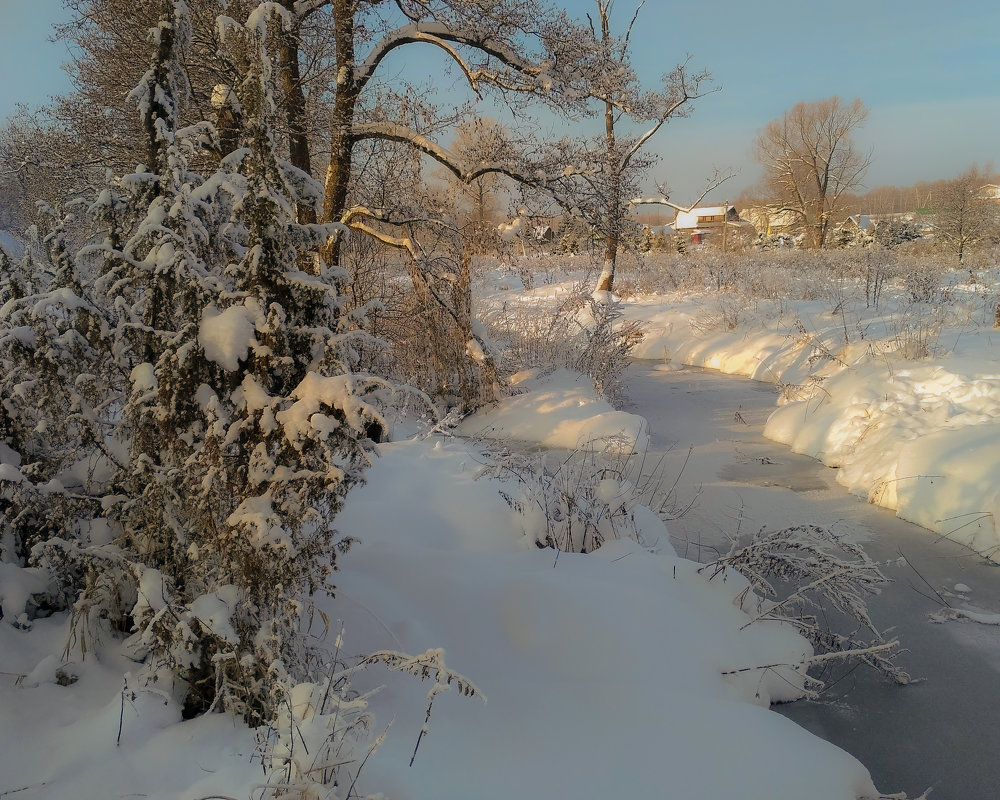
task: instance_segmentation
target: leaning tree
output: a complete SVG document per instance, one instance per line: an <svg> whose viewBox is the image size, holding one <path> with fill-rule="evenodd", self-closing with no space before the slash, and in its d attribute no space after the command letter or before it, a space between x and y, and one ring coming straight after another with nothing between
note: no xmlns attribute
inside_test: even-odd
<svg viewBox="0 0 1000 800"><path fill-rule="evenodd" d="M355 153L372 142L401 146L436 162L464 185L488 174L503 174L521 182L543 185L564 172L566 164L528 164L510 143L500 143L488 157L469 158L408 118L366 113L366 102L386 59L402 47L435 47L455 66L475 96L490 93L515 105L537 100L562 109L584 108L596 75L626 76L627 66L607 59L608 49L597 47L584 28L572 23L564 12L537 0L485 4L471 0L431 0L370 3L357 0L334 0L327 8L334 33L338 81L332 86L330 160L326 175L321 221L343 223L347 229L402 252L420 311L435 346L431 358L442 392L448 393L452 374L465 411L491 398L494 370L489 342L471 315L471 251L452 214L431 213L406 203L390 208L372 208L356 195ZM335 235L322 251L330 264L341 264L345 237Z"/></svg>

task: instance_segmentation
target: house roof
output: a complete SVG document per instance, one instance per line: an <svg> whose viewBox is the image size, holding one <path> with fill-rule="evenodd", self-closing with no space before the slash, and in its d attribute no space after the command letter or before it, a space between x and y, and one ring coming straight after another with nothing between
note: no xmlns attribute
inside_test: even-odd
<svg viewBox="0 0 1000 800"><path fill-rule="evenodd" d="M728 210L736 208L730 204L729 206L715 206L697 207L690 210L691 215L703 216L722 215L727 213Z"/></svg>
<svg viewBox="0 0 1000 800"><path fill-rule="evenodd" d="M710 206L693 208L689 211L678 210L675 218L674 225L674 229L689 229L698 227L698 217L715 216L723 217L730 213L735 212L735 206L729 205L727 206Z"/></svg>

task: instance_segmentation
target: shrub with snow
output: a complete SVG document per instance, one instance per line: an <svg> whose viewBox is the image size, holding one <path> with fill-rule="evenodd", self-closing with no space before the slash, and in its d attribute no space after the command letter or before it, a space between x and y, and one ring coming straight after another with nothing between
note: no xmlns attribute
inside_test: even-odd
<svg viewBox="0 0 1000 800"><path fill-rule="evenodd" d="M311 677L318 662L306 637L313 595L330 589L328 578L349 541L338 536L331 523L349 489L361 481L373 446L384 434L385 422L370 398L387 388L384 381L352 373L353 339L366 336L341 315L340 278L313 255L331 227L297 225L293 205L317 200L319 187L277 156L271 129L270 67L263 39L274 4L266 4L243 26L230 19L223 27L232 58L244 59L248 78L236 91L245 113L240 146L206 177L191 169L182 137L214 136L210 125L177 131L177 112L187 89L180 56L190 32L186 4L166 1L153 41L152 65L133 92L148 138L149 163L115 182L89 206L96 234L74 259L66 251L58 213L45 240L51 263L38 270L26 262L4 286L8 297L0 314L0 358L4 364L0 490L4 560L37 569L46 585L17 609L5 589L4 607L17 616L40 606L72 608L69 650L87 654L108 635L126 635L128 653L143 664L142 678L182 700L188 714L222 707L257 723L273 719L294 685Z"/></svg>

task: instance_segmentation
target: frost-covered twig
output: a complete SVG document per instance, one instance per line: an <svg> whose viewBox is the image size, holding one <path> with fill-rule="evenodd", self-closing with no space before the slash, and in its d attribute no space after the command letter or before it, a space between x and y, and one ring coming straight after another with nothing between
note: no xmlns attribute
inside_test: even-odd
<svg viewBox="0 0 1000 800"><path fill-rule="evenodd" d="M479 697L486 703L486 697L470 680L461 674L447 668L444 659L444 650L440 648L428 650L417 656L413 656L395 651L378 651L367 656L362 663L366 665L379 663L383 664L393 671L401 671L425 680L433 678L434 684L428 693L425 719L417 739L409 764L412 768L419 747L423 737L427 734L434 701L438 695L453 687L464 697Z"/></svg>
<svg viewBox="0 0 1000 800"><path fill-rule="evenodd" d="M898 649L898 640L887 641L869 615L866 598L877 593L888 580L861 547L828 529L813 525L800 525L776 531L759 530L743 548L735 544L728 555L701 568L699 572L711 571L709 580L733 567L748 580L749 585L740 598L742 604L754 591L757 608L741 629L766 619L792 625L820 652L803 661L809 668L837 660L860 660L900 685L912 682L910 676L894 664L893 655ZM807 613L810 609L824 609L827 602L859 626L851 634L841 634L820 626L815 616ZM782 600L770 600L778 596L777 585L789 586L790 590ZM868 632L867 639L857 635L862 629Z"/></svg>

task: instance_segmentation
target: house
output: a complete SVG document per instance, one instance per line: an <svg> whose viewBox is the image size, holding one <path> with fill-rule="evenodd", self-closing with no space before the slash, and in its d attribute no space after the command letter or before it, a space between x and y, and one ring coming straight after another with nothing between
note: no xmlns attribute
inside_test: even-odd
<svg viewBox="0 0 1000 800"><path fill-rule="evenodd" d="M745 225L746 221L741 219L734 205L721 206L713 206L697 207L686 210L678 208L673 227L677 234L690 236L692 242L697 243L704 242L709 236L719 236L730 229Z"/></svg>
<svg viewBox="0 0 1000 800"><path fill-rule="evenodd" d="M994 203L1000 203L1000 185L992 184L986 184L979 188L978 193L978 198Z"/></svg>
<svg viewBox="0 0 1000 800"><path fill-rule="evenodd" d="M848 217L841 228L864 232L872 232L875 225L870 215L864 214L859 214Z"/></svg>
<svg viewBox="0 0 1000 800"><path fill-rule="evenodd" d="M799 221L799 216L796 212L789 210L779 210L766 206L756 206L745 209L741 214L742 217L754 227L758 234L766 236L787 234L791 234Z"/></svg>
<svg viewBox="0 0 1000 800"><path fill-rule="evenodd" d="M535 226L533 231L535 240L539 242L552 242L555 238L555 232L549 224Z"/></svg>
<svg viewBox="0 0 1000 800"><path fill-rule="evenodd" d="M649 231L650 234L654 236L671 236L676 232L673 226L669 224L655 225L649 225L641 224L640 228L645 231Z"/></svg>

